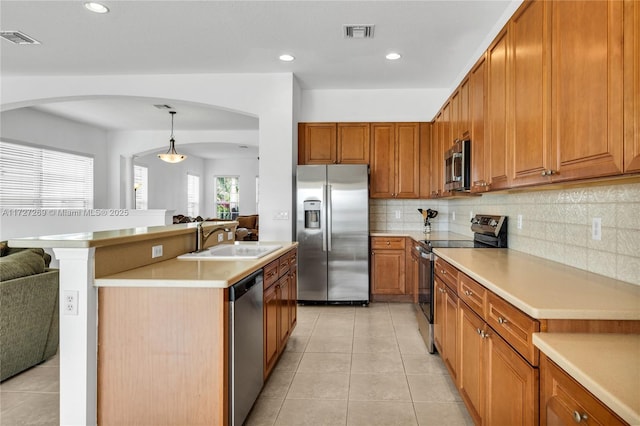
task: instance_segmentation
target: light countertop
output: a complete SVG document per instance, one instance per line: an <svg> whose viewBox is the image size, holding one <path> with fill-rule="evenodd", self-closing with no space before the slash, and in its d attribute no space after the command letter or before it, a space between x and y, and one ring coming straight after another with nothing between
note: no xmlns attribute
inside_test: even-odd
<svg viewBox="0 0 640 426"><path fill-rule="evenodd" d="M420 231L397 231L380 230L376 231L370 231L369 234L372 237L409 237L417 241L428 239L431 240L473 240L473 237L471 237L455 233L444 231L439 231L428 233L424 233Z"/></svg>
<svg viewBox="0 0 640 426"><path fill-rule="evenodd" d="M640 335L551 333L534 333L533 342L541 351L624 420L632 425L640 425Z"/></svg>
<svg viewBox="0 0 640 426"><path fill-rule="evenodd" d="M180 259L176 258L96 279L94 286L99 287L174 287L227 288L251 273L266 265L284 254L292 248L297 246L298 242L264 242L239 242L239 244L248 246L261 244L272 245L281 245L281 248L269 254L257 259L227 260L214 259L204 260Z"/></svg>
<svg viewBox="0 0 640 426"><path fill-rule="evenodd" d="M595 319L640 320L640 286L634 285L513 250L508 249L450 248L435 248L434 253L535 319Z"/></svg>
<svg viewBox="0 0 640 426"><path fill-rule="evenodd" d="M189 233L195 234L195 229L197 226L197 221L192 223L176 224L163 226L145 227L140 227L125 229L68 234L18 238L9 240L9 246L14 247L22 247L31 248L35 247L44 248L78 248L101 247L134 242ZM210 227L227 227L236 226L238 223L234 221L203 222L205 228Z"/></svg>

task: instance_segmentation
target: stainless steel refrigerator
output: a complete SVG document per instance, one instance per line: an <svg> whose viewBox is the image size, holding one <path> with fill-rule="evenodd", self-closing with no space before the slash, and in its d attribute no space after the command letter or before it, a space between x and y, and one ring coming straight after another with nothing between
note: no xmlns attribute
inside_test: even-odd
<svg viewBox="0 0 640 426"><path fill-rule="evenodd" d="M369 304L369 219L368 196L368 165L309 165L297 167L297 190L296 233L298 244L298 302L352 303Z"/></svg>

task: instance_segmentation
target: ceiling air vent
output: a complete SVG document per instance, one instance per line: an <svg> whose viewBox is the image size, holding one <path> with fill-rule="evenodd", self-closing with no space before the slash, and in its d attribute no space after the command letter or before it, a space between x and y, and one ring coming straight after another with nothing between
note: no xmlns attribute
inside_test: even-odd
<svg viewBox="0 0 640 426"><path fill-rule="evenodd" d="M166 110L172 109L172 107L166 104L154 104L153 106L159 109Z"/></svg>
<svg viewBox="0 0 640 426"><path fill-rule="evenodd" d="M374 29L375 25L367 25L360 24L356 25L343 25L343 30L344 38L351 38L358 39L369 38L373 38L374 34Z"/></svg>
<svg viewBox="0 0 640 426"><path fill-rule="evenodd" d="M12 43L22 45L26 45L41 44L40 42L29 36L19 31L0 31L0 37Z"/></svg>

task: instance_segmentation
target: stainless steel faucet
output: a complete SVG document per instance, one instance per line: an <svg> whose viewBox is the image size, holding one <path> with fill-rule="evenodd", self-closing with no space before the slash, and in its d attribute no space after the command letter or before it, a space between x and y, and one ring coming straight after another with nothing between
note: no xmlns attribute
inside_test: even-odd
<svg viewBox="0 0 640 426"><path fill-rule="evenodd" d="M227 228L215 228L208 232L206 232L202 226L203 222L198 222L196 230L196 248L195 252L200 252L204 250L203 246L206 242L210 236L217 232L228 232L231 230Z"/></svg>

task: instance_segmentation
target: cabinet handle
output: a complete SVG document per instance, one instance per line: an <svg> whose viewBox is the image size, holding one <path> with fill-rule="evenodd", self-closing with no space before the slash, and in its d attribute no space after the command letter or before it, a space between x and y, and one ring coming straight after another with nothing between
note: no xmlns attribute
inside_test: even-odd
<svg viewBox="0 0 640 426"><path fill-rule="evenodd" d="M471 291L467 290L466 291L465 289L464 294L468 296L472 296L474 294Z"/></svg>
<svg viewBox="0 0 640 426"><path fill-rule="evenodd" d="M482 331L481 330L480 337L484 339L490 337L490 333L489 333Z"/></svg>
<svg viewBox="0 0 640 426"><path fill-rule="evenodd" d="M478 329L476 330L479 335L483 334L482 333L482 330L480 328L476 328Z"/></svg>
<svg viewBox="0 0 640 426"><path fill-rule="evenodd" d="M573 418L576 423L581 423L583 419L584 420L586 421L588 418L587 414L585 413L581 414L577 411L574 411L573 416Z"/></svg>
<svg viewBox="0 0 640 426"><path fill-rule="evenodd" d="M442 293L446 293L446 290L442 288L437 289Z"/></svg>
<svg viewBox="0 0 640 426"><path fill-rule="evenodd" d="M505 319L501 317L498 317L498 323L501 324L506 324L508 321Z"/></svg>
<svg viewBox="0 0 640 426"><path fill-rule="evenodd" d="M441 273L444 275L446 275L446 271L445 270L441 270Z"/></svg>
<svg viewBox="0 0 640 426"><path fill-rule="evenodd" d="M386 245L390 245L390 241L386 241Z"/></svg>

